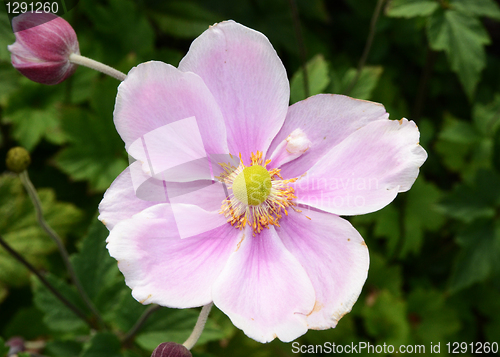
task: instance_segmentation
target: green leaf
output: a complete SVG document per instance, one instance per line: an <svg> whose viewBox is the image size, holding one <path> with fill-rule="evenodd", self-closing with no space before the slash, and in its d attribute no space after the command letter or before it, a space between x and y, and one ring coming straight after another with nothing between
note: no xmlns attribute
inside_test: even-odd
<svg viewBox="0 0 500 357"><path fill-rule="evenodd" d="M88 233L81 243L81 246L78 253L72 256L71 259L76 273L84 289L91 300L95 300L101 291L106 287L115 283L118 275L116 260L110 256L106 248L106 239L109 234L108 230L99 220L95 219L91 225Z"/></svg>
<svg viewBox="0 0 500 357"><path fill-rule="evenodd" d="M424 231L437 231L443 225L445 220L443 215L438 210L437 204L441 199L442 195L440 190L432 183L425 182L423 178L419 178L414 184L411 189L407 194L407 203L405 208L404 221L405 232L399 257L403 258L409 253L420 253L421 248L424 238Z"/></svg>
<svg viewBox="0 0 500 357"><path fill-rule="evenodd" d="M308 79L309 95L312 96L323 92L327 87L330 82L328 71L328 64L322 55L318 54L311 59L306 65ZM301 68L292 76L290 87L290 93L291 103L297 102L306 98L304 87L304 78L302 68Z"/></svg>
<svg viewBox="0 0 500 357"><path fill-rule="evenodd" d="M170 309L165 308L158 311L148 320L141 333L137 336L136 340L137 344L148 351L152 351L161 343L167 341L182 343L188 338L196 323L199 314L199 310L184 309L182 310ZM197 344L203 344L209 341L220 340L226 336L214 322L210 317Z"/></svg>
<svg viewBox="0 0 500 357"><path fill-rule="evenodd" d="M389 205L380 210L369 214L353 217L352 220L356 227L359 224L374 224L373 233L376 237L384 238L387 243L387 251L389 256L392 256L395 252L398 246L401 237L400 220L400 211L393 205Z"/></svg>
<svg viewBox="0 0 500 357"><path fill-rule="evenodd" d="M393 0L388 3L386 10L386 15L392 17L402 17L409 18L419 16L428 16L430 15L439 8L439 3L434 0Z"/></svg>
<svg viewBox="0 0 500 357"><path fill-rule="evenodd" d="M84 349L80 355L80 357L121 357L120 351L121 347L121 344L117 336L111 333L105 332L97 332L85 346Z"/></svg>
<svg viewBox="0 0 500 357"><path fill-rule="evenodd" d="M34 208L23 187L18 177L5 174L0 176L0 216L0 231L5 240L19 253L37 268L43 267L45 263L45 256L56 250L56 246L44 231L38 225ZM52 189L40 189L38 193L41 201L45 219L60 236L65 237L80 221L83 215L76 207L70 204L57 202ZM11 286L20 286L27 283L29 274L26 268L13 258L4 250L0 248L0 281Z"/></svg>
<svg viewBox="0 0 500 357"><path fill-rule="evenodd" d="M23 108L8 116L5 121L7 123L14 124L12 134L21 146L25 147L28 151L32 151L44 136L51 139L52 143L60 144L64 141L64 137L60 131L58 115L57 111L55 107L50 107L47 109L43 109Z"/></svg>
<svg viewBox="0 0 500 357"><path fill-rule="evenodd" d="M37 308L44 313L43 321L49 328L55 331L65 332L86 331L87 327L86 323L64 304L36 278L33 276L34 294L34 303ZM83 312L86 313L86 308L74 287L69 285L61 279L49 274L44 276L54 288Z"/></svg>
<svg viewBox="0 0 500 357"><path fill-rule="evenodd" d="M76 341L72 340L56 340L47 342L44 350L44 354L56 357L62 357L79 356L82 350L82 344Z"/></svg>
<svg viewBox="0 0 500 357"><path fill-rule="evenodd" d="M42 86L25 78L21 78L19 81L22 85L18 87L18 91L11 93L7 101L7 107L5 111L5 115L1 117L3 123L12 124L12 136L23 146L30 151L44 138L50 142L56 144L61 144L65 142L65 138L60 129L60 102L63 97L63 91L61 86Z"/></svg>
<svg viewBox="0 0 500 357"><path fill-rule="evenodd" d="M2 78L2 84L0 87L0 106L6 106L9 96L17 90L19 86L19 81L21 77L20 75L14 68L10 63L0 63L0 78Z"/></svg>
<svg viewBox="0 0 500 357"><path fill-rule="evenodd" d="M435 344L439 342L443 344L449 341L453 334L460 330L461 323L456 311L448 306L447 302L444 294L436 290L426 290L422 287L417 287L408 295L408 312L410 320L414 322L412 326L415 331L413 334L417 337L417 341L423 343L427 343L431 341Z"/></svg>
<svg viewBox="0 0 500 357"><path fill-rule="evenodd" d="M7 14L2 11L0 14L0 61L6 61L10 62L10 53L7 48L7 46L13 44L15 41L15 37Z"/></svg>
<svg viewBox="0 0 500 357"><path fill-rule="evenodd" d="M498 268L500 260L500 226L494 220L488 219L478 219L465 227L456 237L456 241L463 248L457 258L455 266L450 281L450 291L454 293L475 283L483 281L488 278L493 270Z"/></svg>
<svg viewBox="0 0 500 357"><path fill-rule="evenodd" d="M108 52L113 52L107 56L111 56L115 55L115 60L120 60L115 54L122 55L131 51L142 56L146 56L153 51L155 38L153 29L150 23L142 13L135 1L127 0L108 0L103 6L103 2L94 3L88 2L80 3L79 5L91 20L95 28L100 34Z"/></svg>
<svg viewBox="0 0 500 357"><path fill-rule="evenodd" d="M474 186L460 185L456 187L450 194L441 201L440 206L443 212L449 216L466 222L470 222L478 218L492 218L495 214L495 205L499 204L500 196L500 176L493 171L481 170L477 172L476 181Z"/></svg>
<svg viewBox="0 0 500 357"><path fill-rule="evenodd" d="M182 1L174 1L170 2L165 2L162 6L162 12L154 12L152 15L153 19L156 23L162 32L178 38L189 39L194 39L207 29L211 25L222 20L221 17L207 10L194 2Z"/></svg>
<svg viewBox="0 0 500 357"><path fill-rule="evenodd" d="M29 340L33 340L43 335L50 333L47 327L43 322L43 313L34 306L32 305L29 307L18 309L15 315L11 318L3 331L5 336L23 336L24 339Z"/></svg>
<svg viewBox="0 0 500 357"><path fill-rule="evenodd" d="M431 48L438 51L442 50L446 52L449 61L451 65L452 70L457 73L467 95L472 100L478 82L482 71L486 65L486 58L484 45L491 43L489 37L481 22L476 17L451 9L437 11L431 16L427 25L427 34L429 39L429 43Z"/></svg>
<svg viewBox="0 0 500 357"><path fill-rule="evenodd" d="M492 18L500 21L500 8L498 4L493 0L451 0L450 5L454 8L463 12L473 14L479 16L484 16Z"/></svg>
<svg viewBox="0 0 500 357"><path fill-rule="evenodd" d="M0 357L6 357L8 352L10 348L6 345L4 340L0 336Z"/></svg>
<svg viewBox="0 0 500 357"><path fill-rule="evenodd" d="M388 263L385 257L378 253L370 252L370 272L367 279L366 286L371 290L376 291L387 290L392 295L396 297L401 297L402 281L402 275L401 266Z"/></svg>
<svg viewBox="0 0 500 357"><path fill-rule="evenodd" d="M395 296L385 289L378 292L374 292L368 303L363 308L362 314L364 318L364 323L367 333L381 343L385 343L397 346L407 343L410 331L408 322L406 316L406 304L402 299Z"/></svg>
<svg viewBox="0 0 500 357"><path fill-rule="evenodd" d="M496 170L500 173L500 128L498 128L495 133L493 140L493 165Z"/></svg>
<svg viewBox="0 0 500 357"><path fill-rule="evenodd" d="M97 84L97 88L95 88L92 103L93 112L89 112L83 109L67 107L63 109L62 128L70 143L68 147L62 150L56 157L56 165L75 180L88 180L92 189L99 191L103 191L108 188L111 183L127 166L124 146L113 124L112 114L117 85L116 80L109 78Z"/></svg>
<svg viewBox="0 0 500 357"><path fill-rule="evenodd" d="M358 79L348 94L349 96L360 99L367 100L371 99L372 93L377 86L379 80L383 72L383 68L380 66L364 66ZM355 78L358 70L354 68L350 68L344 71L340 70L332 70L331 73L333 79L332 81L331 92L341 94L346 93L346 92Z"/></svg>

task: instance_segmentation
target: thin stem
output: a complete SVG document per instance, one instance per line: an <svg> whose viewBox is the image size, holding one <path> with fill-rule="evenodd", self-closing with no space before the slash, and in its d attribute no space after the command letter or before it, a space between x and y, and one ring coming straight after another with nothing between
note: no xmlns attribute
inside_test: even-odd
<svg viewBox="0 0 500 357"><path fill-rule="evenodd" d="M209 303L208 305L203 306L195 326L191 334L188 338L183 344L189 350L195 345L202 333L207 320L208 316L213 305L213 303Z"/></svg>
<svg viewBox="0 0 500 357"><path fill-rule="evenodd" d="M368 57L374 38L375 34L376 26L380 13L383 4L385 0L378 0L376 7L372 16L369 33L365 47L362 55L358 64L356 75L354 79L353 79L344 93L345 95L349 95L352 90L359 79L360 75Z"/></svg>
<svg viewBox="0 0 500 357"><path fill-rule="evenodd" d="M135 324L129 331L122 340L122 345L126 346L130 343L143 325L150 316L153 313L161 308L161 306L157 305L153 305L144 311L144 312L139 318Z"/></svg>
<svg viewBox="0 0 500 357"><path fill-rule="evenodd" d="M84 66L98 71L117 79L122 81L126 78L126 74L102 63L86 57L73 53L69 57L70 62L76 64Z"/></svg>
<svg viewBox="0 0 500 357"><path fill-rule="evenodd" d="M46 221L44 217L41 202L38 196L37 192L30 179L27 171L25 169L19 176L35 208L38 223L42 228L52 239L56 244L72 281L78 291L84 302L90 310L97 318L102 325L105 326L104 321L84 290L78 278L70 261L69 256L60 237L58 235L50 226Z"/></svg>
<svg viewBox="0 0 500 357"><path fill-rule="evenodd" d="M16 259L21 263L37 277L45 286L49 290L67 307L76 315L88 324L91 328L95 328L90 320L88 320L84 313L69 301L55 289L47 279L37 271L38 270L27 261L18 253L5 241L0 234L0 245Z"/></svg>
<svg viewBox="0 0 500 357"><path fill-rule="evenodd" d="M296 4L294 0L289 0L289 4L291 9L294 29L299 49L299 53L301 61L301 65L303 74L303 78L304 92L306 98L310 97L309 83L307 67L306 65L307 59L306 51L302 34L300 19L298 11Z"/></svg>

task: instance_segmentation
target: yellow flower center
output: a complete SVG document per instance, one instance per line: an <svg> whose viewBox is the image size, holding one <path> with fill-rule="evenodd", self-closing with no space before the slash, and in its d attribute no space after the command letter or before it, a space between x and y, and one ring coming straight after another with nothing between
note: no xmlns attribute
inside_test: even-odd
<svg viewBox="0 0 500 357"><path fill-rule="evenodd" d="M283 179L280 174L280 169L266 169L271 160L264 162L261 151L255 154L251 153L251 166L245 166L240 154L240 163L237 167L224 163L220 164L224 171L217 179L226 185L230 189L228 197L223 200L220 213L224 214L230 224L241 230L247 225L252 227L254 235L259 233L270 225L278 226L283 214L288 215L287 208L300 212L296 207L294 189L288 185L298 179Z"/></svg>
<svg viewBox="0 0 500 357"><path fill-rule="evenodd" d="M267 199L271 191L272 184L270 175L266 168L260 165L252 165L254 166L245 167L241 173L234 179L232 186L233 193L236 199L238 199L241 203L255 206L259 205Z"/></svg>

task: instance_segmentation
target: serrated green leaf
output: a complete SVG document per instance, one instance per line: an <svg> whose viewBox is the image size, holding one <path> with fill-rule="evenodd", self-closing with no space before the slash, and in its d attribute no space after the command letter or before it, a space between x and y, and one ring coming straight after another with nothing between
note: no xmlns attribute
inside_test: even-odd
<svg viewBox="0 0 500 357"><path fill-rule="evenodd" d="M5 61L10 62L10 52L8 51L7 46L13 44L15 41L15 36L11 27L9 19L6 13L2 11L0 14L0 61Z"/></svg>
<svg viewBox="0 0 500 357"><path fill-rule="evenodd" d="M456 143L463 144L473 144L479 141L481 138L479 134L471 123L456 119L450 115L445 115L444 120L444 126L439 134L439 138L445 140Z"/></svg>
<svg viewBox="0 0 500 357"><path fill-rule="evenodd" d="M443 225L445 220L443 215L438 210L438 203L442 196L441 191L432 183L425 182L423 178L418 178L407 195L404 219L405 232L403 242L400 253L401 258L405 257L408 253L419 253L423 242L425 231L437 231Z"/></svg>
<svg viewBox="0 0 500 357"><path fill-rule="evenodd" d="M430 47L435 50L440 51L445 51L453 71L457 73L466 93L470 99L472 99L482 71L486 65L486 58L484 45L489 44L490 40L488 34L479 20L472 15L466 14L456 10L450 9L436 11L429 19L427 26L427 33L429 40Z"/></svg>
<svg viewBox="0 0 500 357"><path fill-rule="evenodd" d="M383 72L383 68L380 66L365 66L362 70L360 75L357 81L354 86L350 91L349 96L359 99L367 100L371 99L371 95L373 91L377 85L380 78ZM357 70L350 68L345 74L342 81L344 85L344 89L347 89L356 76Z"/></svg>
<svg viewBox="0 0 500 357"><path fill-rule="evenodd" d="M173 1L162 4L163 10L162 12L156 12L152 14L154 20L162 32L178 38L193 39L198 36L207 29L211 25L222 20L221 17L193 2L181 1Z"/></svg>
<svg viewBox="0 0 500 357"><path fill-rule="evenodd" d="M7 102L8 97L18 89L20 76L19 74L10 63L0 63L0 78L2 78L2 84L0 87L0 106L5 106Z"/></svg>
<svg viewBox="0 0 500 357"><path fill-rule="evenodd" d="M362 314L364 318L364 325L369 335L373 337L376 341L397 346L407 343L409 336L410 328L406 316L406 303L400 298L393 295L387 290L383 290L373 294L370 302L363 307Z"/></svg>
<svg viewBox="0 0 500 357"><path fill-rule="evenodd" d="M478 219L465 227L456 237L456 241L463 248L457 258L455 266L450 281L450 291L454 293L475 283L483 281L489 277L494 268L498 268L500 260L500 229L492 219Z"/></svg>
<svg viewBox="0 0 500 357"><path fill-rule="evenodd" d="M374 224L373 232L375 236L386 239L387 243L387 251L390 257L394 254L401 238L400 215L399 210L393 205L389 205L380 210L366 215L358 216L353 217L353 222L355 225L362 224Z"/></svg>
<svg viewBox="0 0 500 357"><path fill-rule="evenodd" d="M8 352L10 348L6 345L4 340L0 336L0 357L6 357Z"/></svg>
<svg viewBox="0 0 500 357"><path fill-rule="evenodd" d="M64 142L64 135L60 132L58 114L55 107L50 107L47 109L41 109L23 108L8 116L5 121L6 122L14 125L12 133L13 137L18 141L20 145L30 151L37 145L44 136L51 139L50 141L56 144L60 144Z"/></svg>
<svg viewBox="0 0 500 357"><path fill-rule="evenodd" d="M38 83L32 82L26 78L19 78L20 85L17 92L11 93L7 101L7 107L4 114L1 118L2 122L8 124L12 124L12 135L20 144L30 151L44 138L55 144L61 144L65 142L65 138L60 129L59 116L60 102L63 98L63 91L61 86L42 86Z"/></svg>
<svg viewBox="0 0 500 357"><path fill-rule="evenodd" d="M463 13L473 14L479 16L484 16L499 20L500 20L500 8L498 4L493 0L450 0L450 5L458 10L465 12Z"/></svg>
<svg viewBox="0 0 500 357"><path fill-rule="evenodd" d="M427 343L431 341L435 344L439 342L443 344L449 341L449 338L460 329L461 323L456 311L448 306L444 294L436 290L426 290L422 287L418 287L412 290L408 297L408 311L410 319L414 321L413 326L414 331L413 335L417 337L417 341L423 343Z"/></svg>
<svg viewBox="0 0 500 357"><path fill-rule="evenodd" d="M500 128L498 128L495 133L494 137L493 138L493 159L492 157L493 162L493 166L500 174Z"/></svg>
<svg viewBox="0 0 500 357"><path fill-rule="evenodd" d="M116 261L109 254L106 248L106 239L109 234L108 230L99 220L95 219L91 225L88 233L81 243L81 247L78 253L72 256L71 260L77 275L84 289L91 300L95 300L101 290L109 285L113 285L116 281L117 274Z"/></svg>
<svg viewBox="0 0 500 357"><path fill-rule="evenodd" d="M478 218L492 218L495 214L495 207L498 203L500 195L500 176L493 171L481 170L477 172L476 181L474 186L460 185L456 187L450 194L441 201L440 206L441 210L448 216L467 222L471 222Z"/></svg>
<svg viewBox="0 0 500 357"><path fill-rule="evenodd" d="M158 311L148 320L141 333L137 336L136 340L137 344L148 351L152 351L161 343L167 341L182 343L188 338L193 329L200 311L188 309L178 310L165 308ZM209 341L222 339L226 336L218 327L210 317L197 344L202 344Z"/></svg>
<svg viewBox="0 0 500 357"><path fill-rule="evenodd" d="M482 134L485 137L492 137L495 132L500 128L500 95L498 92L492 101L485 104L478 102L474 104L473 111L473 121L477 132Z"/></svg>
<svg viewBox="0 0 500 357"><path fill-rule="evenodd" d="M85 345L84 349L80 355L80 357L121 357L120 351L121 347L121 344L117 336L111 333L105 332L99 332L94 335L89 342Z"/></svg>
<svg viewBox="0 0 500 357"><path fill-rule="evenodd" d="M34 306L19 309L13 317L9 321L4 330L5 336L23 336L24 339L29 340L33 340L39 337L39 336L47 334L51 332L43 322L43 313Z"/></svg>
<svg viewBox="0 0 500 357"><path fill-rule="evenodd" d="M95 112L89 112L83 109L67 107L63 109L62 128L70 143L68 147L62 150L55 158L56 165L75 180L88 180L93 190L102 191L108 188L111 183L127 166L124 146L113 124L112 114L117 85L116 81L110 78L105 80L96 87L91 104Z"/></svg>
<svg viewBox="0 0 500 357"><path fill-rule="evenodd" d="M65 305L37 279L33 276L34 294L34 303L37 308L44 313L43 321L49 328L55 331L68 332L76 332L74 331L84 332L88 330L86 323ZM84 313L86 312L86 308L74 287L69 285L62 280L50 274L44 276L54 288Z"/></svg>
<svg viewBox="0 0 500 357"><path fill-rule="evenodd" d="M114 56L113 52L120 54L131 52L145 56L153 51L155 37L153 29L147 18L143 15L136 2L129 0L111 0L105 3L101 2L97 3L79 4L86 14L91 20L95 28L102 36L108 52L112 52L108 56ZM119 60L119 57L115 57L114 60ZM120 33L120 36L115 35Z"/></svg>
<svg viewBox="0 0 500 357"><path fill-rule="evenodd" d="M27 260L38 268L45 265L45 256L55 250L56 246L44 231L38 225L34 208L23 187L18 176L5 174L0 176L0 216L0 232L6 241ZM40 189L38 193L41 201L45 219L60 236L64 237L74 227L79 223L83 214L73 205L56 201L54 192L50 189ZM29 274L25 267L14 259L4 250L0 248L0 281L8 285L19 286L27 283Z"/></svg>
<svg viewBox="0 0 500 357"><path fill-rule="evenodd" d="M309 95L312 96L323 92L327 87L330 82L328 71L328 64L322 55L318 54L308 61L306 67L308 78ZM300 69L292 76L290 87L290 95L291 103L297 102L306 98L304 87L304 78L302 69Z"/></svg>
<svg viewBox="0 0 500 357"><path fill-rule="evenodd" d="M57 340L53 341L49 341L47 342L44 350L44 354L55 357L74 357L79 356L82 351L82 344L76 341L72 340Z"/></svg>
<svg viewBox="0 0 500 357"><path fill-rule="evenodd" d="M402 281L402 275L401 266L397 265L392 265L386 261L385 257L377 253L371 251L370 256L370 273L368 276L366 284L367 287L377 291L382 290L388 290L392 296L401 297Z"/></svg>
<svg viewBox="0 0 500 357"><path fill-rule="evenodd" d="M386 8L386 15L392 17L403 17L408 18L420 16L428 16L430 15L439 8L439 3L435 0L391 0L388 4Z"/></svg>

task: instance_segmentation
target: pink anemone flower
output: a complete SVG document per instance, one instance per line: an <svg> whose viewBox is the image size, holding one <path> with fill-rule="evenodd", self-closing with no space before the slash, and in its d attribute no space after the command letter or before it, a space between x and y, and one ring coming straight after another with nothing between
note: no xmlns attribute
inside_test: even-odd
<svg viewBox="0 0 500 357"><path fill-rule="evenodd" d="M383 105L339 95L317 95L289 106L289 85L285 69L268 39L262 34L232 21L213 25L195 40L177 68L161 62L146 62L132 69L119 87L114 114L114 122L130 156L136 160L114 181L101 202L99 219L110 229L107 248L116 259L134 298L144 304L154 303L173 308L190 308L213 303L250 337L263 343L273 340L292 341L310 329L325 329L335 327L340 318L351 310L366 280L369 263L368 249L361 236L349 222L338 216L364 214L378 210L390 203L398 193L409 190L428 155L419 143L419 133L415 123L406 119L389 120Z"/></svg>

